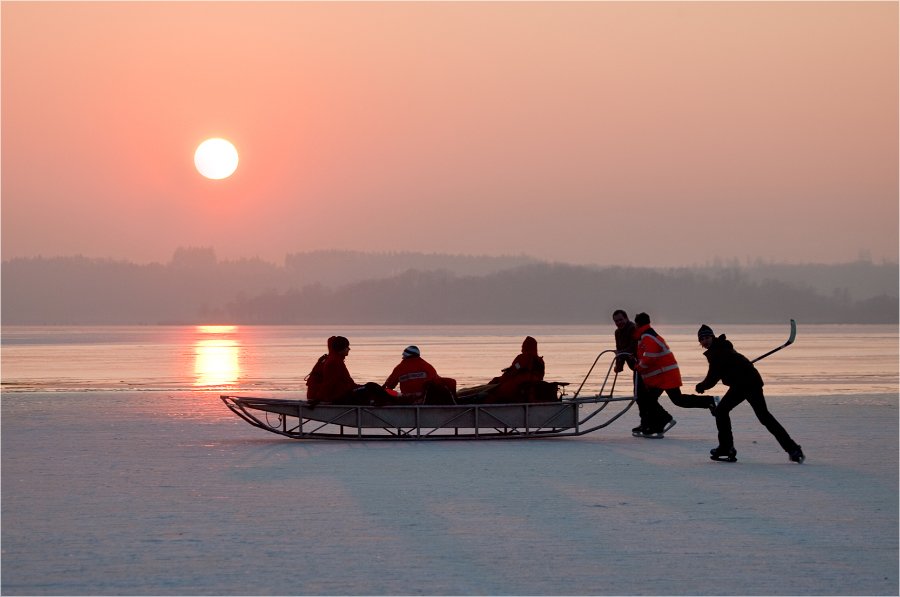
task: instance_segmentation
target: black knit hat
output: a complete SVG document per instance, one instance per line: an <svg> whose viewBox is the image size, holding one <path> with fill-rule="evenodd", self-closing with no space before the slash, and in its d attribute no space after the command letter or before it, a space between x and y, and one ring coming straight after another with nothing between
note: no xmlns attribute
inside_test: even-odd
<svg viewBox="0 0 900 597"><path fill-rule="evenodd" d="M715 335L710 327L704 324L698 329L698 339L702 338L706 336L715 337Z"/></svg>
<svg viewBox="0 0 900 597"><path fill-rule="evenodd" d="M339 352L349 347L350 344L348 338L341 336L335 336L332 345L335 352Z"/></svg>
<svg viewBox="0 0 900 597"><path fill-rule="evenodd" d="M419 349L415 346L409 346L403 351L402 356L403 359L414 357L419 357L420 353Z"/></svg>

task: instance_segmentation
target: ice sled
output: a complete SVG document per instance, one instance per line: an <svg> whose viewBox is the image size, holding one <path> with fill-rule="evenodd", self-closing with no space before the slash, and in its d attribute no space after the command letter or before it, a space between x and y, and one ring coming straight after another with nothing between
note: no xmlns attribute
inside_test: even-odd
<svg viewBox="0 0 900 597"><path fill-rule="evenodd" d="M613 396L617 375L613 376L608 393L606 389L617 353L611 349L600 353L576 392L569 398L565 393L565 384L560 385L562 393L556 401L535 403L373 406L319 404L312 408L306 401L221 395L221 399L232 412L253 426L292 439L380 440L430 440L519 439L584 435L607 426L624 414L635 402L634 384L630 380L622 396ZM581 397L580 392L600 358L607 354L612 357L599 394ZM601 415L612 404L617 405Z"/></svg>

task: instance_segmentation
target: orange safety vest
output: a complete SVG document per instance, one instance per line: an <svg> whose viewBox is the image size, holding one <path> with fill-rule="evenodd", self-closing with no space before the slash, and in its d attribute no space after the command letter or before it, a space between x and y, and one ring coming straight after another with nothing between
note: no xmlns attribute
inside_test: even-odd
<svg viewBox="0 0 900 597"><path fill-rule="evenodd" d="M637 329L634 335L640 339L637 351L637 369L640 373L645 384L649 387L668 389L676 388L683 385L681 379L679 367L673 353L663 338L658 335L648 324Z"/></svg>

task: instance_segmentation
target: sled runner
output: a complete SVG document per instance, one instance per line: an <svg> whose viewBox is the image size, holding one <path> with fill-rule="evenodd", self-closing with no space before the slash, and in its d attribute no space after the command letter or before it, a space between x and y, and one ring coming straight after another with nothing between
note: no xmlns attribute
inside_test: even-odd
<svg viewBox="0 0 900 597"><path fill-rule="evenodd" d="M580 397L579 393L593 370L593 365L579 388L571 398L565 395L565 383L557 384L562 393L553 401L509 404L481 404L370 406L319 404L312 407L305 401L245 397L222 395L221 399L229 409L246 422L261 429L293 439L388 440L516 439L583 435L605 427L623 415L635 401L633 384L628 385L630 393L614 397L615 375L607 393L606 389L617 353L612 349L599 354L594 364L606 353L612 358L598 395ZM598 416L609 404L616 404L609 414Z"/></svg>

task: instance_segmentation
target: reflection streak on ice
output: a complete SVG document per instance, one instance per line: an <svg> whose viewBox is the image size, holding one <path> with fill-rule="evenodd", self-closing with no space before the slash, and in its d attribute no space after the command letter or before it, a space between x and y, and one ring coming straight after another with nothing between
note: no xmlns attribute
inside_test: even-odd
<svg viewBox="0 0 900 597"><path fill-rule="evenodd" d="M200 387L220 387L234 385L240 376L239 353L240 345L237 340L227 337L215 337L211 338L200 338L195 343L195 370L196 378L194 385ZM223 336L230 336L237 331L237 326L197 326L197 332L204 335Z"/></svg>
<svg viewBox="0 0 900 597"><path fill-rule="evenodd" d="M324 351L326 338L339 331L350 339L353 349L347 363L353 380L382 382L399 361L403 348L414 342L440 374L456 378L459 388L481 384L496 375L516 357L524 335L534 335L547 365L547 378L570 383L569 396L581 382L599 352L613 347L612 325L597 326L340 326L215 326L108 326L86 327L4 326L2 332L2 392L85 391L195 391L204 395L245 392L266 397L270 391L286 398L306 397L304 377ZM764 378L766 397L883 393L898 395L898 329L896 325L800 325L795 343L755 364ZM707 374L708 365L696 337L696 326L659 326L678 359L686 394ZM711 322L716 333L726 333L739 352L753 359L784 343L789 329L783 325L727 325ZM612 361L598 364L585 386L585 392L597 392ZM631 378L620 374L616 386L617 393ZM720 396L727 388L720 384L711 392Z"/></svg>

